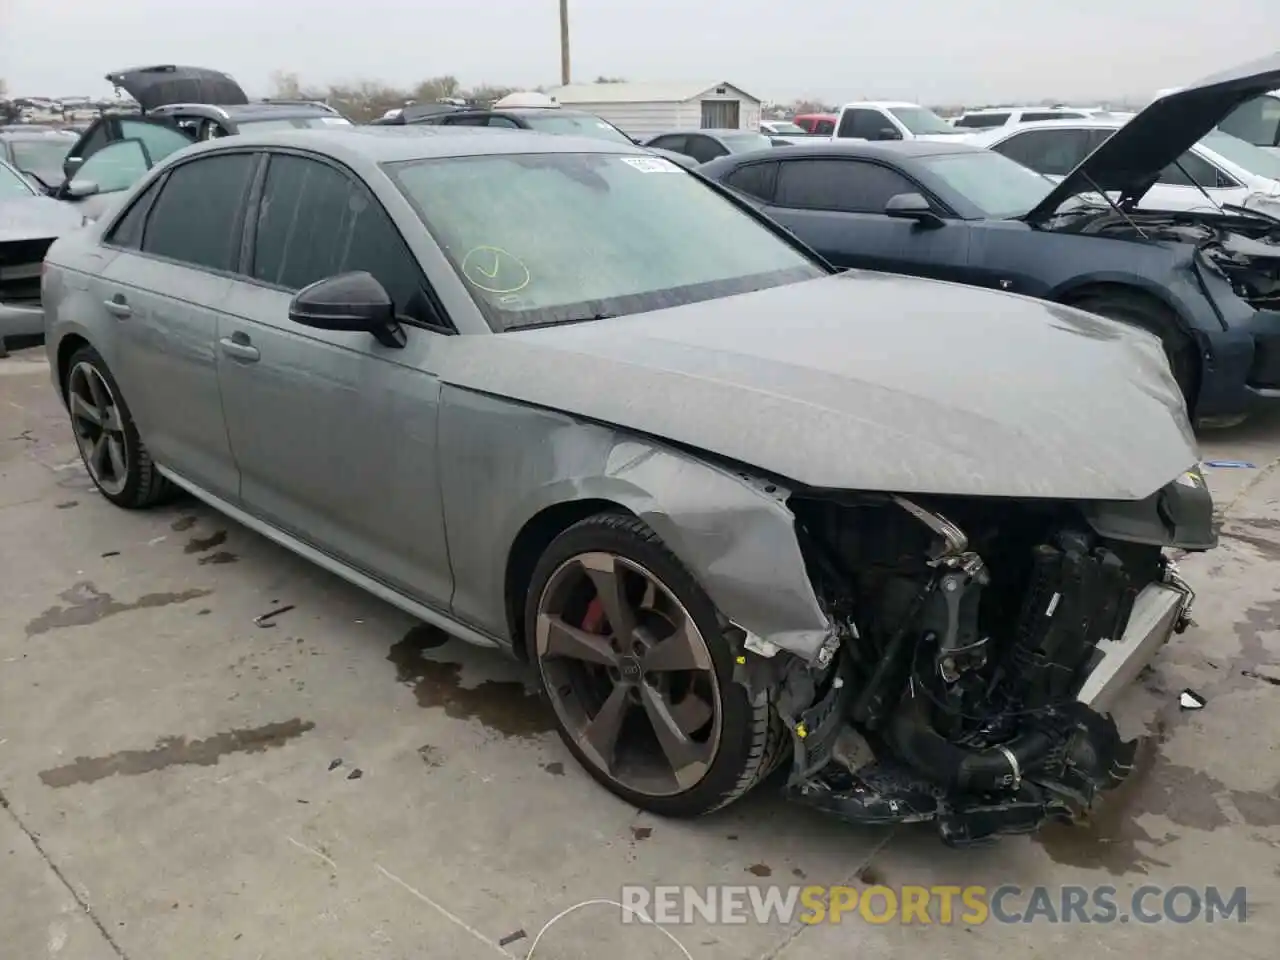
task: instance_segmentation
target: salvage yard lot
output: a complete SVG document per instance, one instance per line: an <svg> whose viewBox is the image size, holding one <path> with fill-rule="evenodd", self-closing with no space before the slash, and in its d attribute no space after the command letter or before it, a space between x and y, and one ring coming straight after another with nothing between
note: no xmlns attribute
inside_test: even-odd
<svg viewBox="0 0 1280 960"><path fill-rule="evenodd" d="M1248 887L1246 923L906 927L849 919L837 926L693 925L672 930L697 960L889 956L1017 957L1159 949L1165 957L1274 956L1280 909L1280 516L1280 446L1280 417L1207 436L1204 457L1249 461L1254 467L1206 470L1226 523L1220 550L1184 561L1184 574L1200 592L1195 627L1172 643L1122 707L1126 733L1150 732L1140 769L1089 825L965 852L944 849L931 829L857 830L760 793L696 823L664 821L639 813L595 786L560 745L546 710L524 690L520 667L496 655L449 641L189 499L145 514L120 512L98 497L81 467L39 350L0 361L0 538L5 550L0 647L0 956L97 959L525 957L540 927L564 909L593 898L617 899L624 884L1107 885L1124 893L1144 884ZM679 958L681 950L655 930L619 924L614 908L594 905L555 923L534 957ZM1208 698L1203 711L1179 712L1176 700L1184 687Z"/></svg>

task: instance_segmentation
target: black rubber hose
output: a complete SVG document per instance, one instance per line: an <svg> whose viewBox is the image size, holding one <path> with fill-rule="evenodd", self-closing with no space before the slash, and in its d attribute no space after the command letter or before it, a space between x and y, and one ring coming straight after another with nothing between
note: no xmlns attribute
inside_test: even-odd
<svg viewBox="0 0 1280 960"><path fill-rule="evenodd" d="M1037 766L1055 744L1049 735L1038 730L1033 730L999 747L990 747L980 750L968 750L949 742L932 728L927 717L927 703L922 697L906 698L892 717L886 737L901 758L927 778L962 792L982 792L1003 789Z"/></svg>

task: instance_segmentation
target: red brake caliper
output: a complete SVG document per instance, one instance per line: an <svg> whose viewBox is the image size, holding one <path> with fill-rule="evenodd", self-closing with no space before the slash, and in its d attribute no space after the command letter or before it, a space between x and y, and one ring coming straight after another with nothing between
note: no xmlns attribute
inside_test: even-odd
<svg viewBox="0 0 1280 960"><path fill-rule="evenodd" d="M600 635L604 633L605 616L604 609L599 597L595 597L589 603L581 624L581 628L588 633Z"/></svg>

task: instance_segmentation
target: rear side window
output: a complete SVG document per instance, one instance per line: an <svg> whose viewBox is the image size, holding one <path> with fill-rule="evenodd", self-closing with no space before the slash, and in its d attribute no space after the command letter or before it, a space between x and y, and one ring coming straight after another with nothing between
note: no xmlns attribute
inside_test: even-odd
<svg viewBox="0 0 1280 960"><path fill-rule="evenodd" d="M729 151L712 138L700 135L689 136L683 152L701 164L726 155Z"/></svg>
<svg viewBox="0 0 1280 960"><path fill-rule="evenodd" d="M727 186L766 202L772 201L778 165L774 163L751 163L736 170L724 179Z"/></svg>
<svg viewBox="0 0 1280 960"><path fill-rule="evenodd" d="M648 146L668 150L675 152L689 154L686 147L687 137L684 135L668 135L659 137L649 143Z"/></svg>
<svg viewBox="0 0 1280 960"><path fill-rule="evenodd" d="M1021 118L1022 122L1028 122L1071 119L1085 119L1084 114L1073 112L1066 112L1058 111L1056 112L1027 112L1022 114Z"/></svg>
<svg viewBox="0 0 1280 960"><path fill-rule="evenodd" d="M1019 133L991 148L996 151L1042 174L1053 176L1065 176L1087 157L1094 145L1089 130L1072 129L1068 130L1036 130Z"/></svg>
<svg viewBox="0 0 1280 960"><path fill-rule="evenodd" d="M901 139L901 135L887 117L879 111L865 108L855 108L843 112L840 118L838 134L839 138L857 138L869 140Z"/></svg>
<svg viewBox="0 0 1280 960"><path fill-rule="evenodd" d="M254 169L256 154L241 153L203 157L175 167L169 174L148 218L142 248L146 252L210 270L229 271L235 266L239 250L242 209Z"/></svg>
<svg viewBox="0 0 1280 960"><path fill-rule="evenodd" d="M954 125L958 128L984 129L1003 126L1008 120L1010 115L1006 113L992 113L961 116L956 120Z"/></svg>
<svg viewBox="0 0 1280 960"><path fill-rule="evenodd" d="M1189 186L1197 186L1210 189L1217 188L1233 187L1237 185L1233 179L1206 160L1188 150L1180 156L1176 164L1171 164L1162 171L1158 182L1166 185Z"/></svg>
<svg viewBox="0 0 1280 960"><path fill-rule="evenodd" d="M190 145L194 140L172 127L136 120L121 120L122 139L137 139L145 146L150 160L153 165L178 150Z"/></svg>
<svg viewBox="0 0 1280 960"><path fill-rule="evenodd" d="M425 322L439 322L424 299L424 282L420 268L387 213L364 185L330 165L292 155L275 155L271 158L258 215L251 275L257 280L295 291L315 282L348 271L368 271L382 284L400 312Z"/></svg>
<svg viewBox="0 0 1280 960"><path fill-rule="evenodd" d="M778 177L775 202L777 206L857 213L882 213L890 197L903 193L919 192L919 188L901 174L876 164L851 160L812 159L783 161Z"/></svg>

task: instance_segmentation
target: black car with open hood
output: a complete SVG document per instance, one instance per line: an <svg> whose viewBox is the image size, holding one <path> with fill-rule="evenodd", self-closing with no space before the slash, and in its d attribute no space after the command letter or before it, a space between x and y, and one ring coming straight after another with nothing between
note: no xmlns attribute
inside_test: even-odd
<svg viewBox="0 0 1280 960"><path fill-rule="evenodd" d="M1280 403L1280 220L1259 210L1219 206L1205 189L1205 212L1169 212L1137 206L1164 171L1241 104L1280 85L1280 54L1217 75L1159 99L1114 133L1057 183L1014 155L960 142L836 142L776 148L721 158L699 167L702 174L734 189L838 267L883 270L1009 291L1078 308L1137 327L1158 337L1191 416L1203 426L1238 422L1259 405Z"/></svg>

